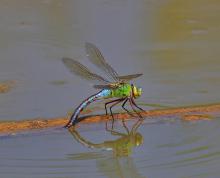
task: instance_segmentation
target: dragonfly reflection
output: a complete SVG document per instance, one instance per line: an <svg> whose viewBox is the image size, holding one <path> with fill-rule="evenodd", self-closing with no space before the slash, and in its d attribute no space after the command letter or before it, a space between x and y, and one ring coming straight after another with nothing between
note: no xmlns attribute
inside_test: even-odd
<svg viewBox="0 0 220 178"><path fill-rule="evenodd" d="M103 149L106 150L112 150L114 156L118 157L123 156L127 156L131 154L134 147L140 146L143 142L143 138L142 136L137 130L143 121L144 120L138 120L132 127L129 131L127 127L125 128L126 132L126 133L116 131L112 130L106 130L109 132L114 136L116 136L120 137L115 140L111 140L105 141L102 143L94 143L82 137L78 131L73 127L71 127L68 129L69 131L76 140L83 145L89 148ZM125 127L125 125L122 126Z"/></svg>

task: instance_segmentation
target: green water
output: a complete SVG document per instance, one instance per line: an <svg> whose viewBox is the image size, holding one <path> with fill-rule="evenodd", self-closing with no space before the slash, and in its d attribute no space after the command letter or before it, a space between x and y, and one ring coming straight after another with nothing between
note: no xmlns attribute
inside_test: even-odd
<svg viewBox="0 0 220 178"><path fill-rule="evenodd" d="M110 64L122 75L142 72L144 76L134 81L135 85L143 87L143 95L138 101L144 109L161 108L200 104L219 103L220 77L219 65L220 25L220 2L213 0L206 1L202 0L187 1L181 0L138 0L134 1L124 0L67 0L63 1L53 0L20 0L19 2L4 0L0 2L0 51L1 55L0 64L0 82L13 81L13 85L9 93L0 93L0 120L18 120L42 117L53 117L64 116L68 111L72 111L81 101L96 91L86 82L69 73L61 61L61 57L71 57L78 60L100 74L98 70L87 61L84 49L85 42L91 42L97 45ZM85 125L78 132L92 143L101 143L105 142L115 144L114 140L120 140L120 145L127 143L129 147L127 156L119 154L112 148L88 148L76 140L66 129L53 129L35 133L27 133L0 137L0 177L8 178L15 177L55 177L59 178L74 177L98 177L147 177L162 178L166 177L195 178L218 178L220 174L219 166L219 116L215 115L215 120L189 123L183 122L174 117L166 118L160 118L154 122L146 120L137 130L143 138L143 143L136 147L128 141L129 136L121 138L106 131L104 123L99 124ZM91 106L91 108L99 107L98 112L102 112L103 102ZM127 132L119 122L115 128L121 132ZM129 129L135 122L130 122Z"/></svg>

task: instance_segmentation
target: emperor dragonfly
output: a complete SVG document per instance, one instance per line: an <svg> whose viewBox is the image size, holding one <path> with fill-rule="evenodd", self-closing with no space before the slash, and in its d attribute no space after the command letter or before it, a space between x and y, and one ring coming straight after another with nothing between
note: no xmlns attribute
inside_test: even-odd
<svg viewBox="0 0 220 178"><path fill-rule="evenodd" d="M113 100L105 103L105 107L106 115L108 114L107 105L112 104L110 107L110 112L114 123L114 118L112 110L112 107L116 106L117 104L122 103L122 107L125 111L129 113L129 111L125 108L125 104L129 101L133 111L137 113L136 108L143 111L143 109L136 104L134 100L135 99L141 96L142 92L142 88L136 86L132 84L128 83L129 81L142 75L143 74L136 74L121 76L119 76L117 72L108 64L99 50L95 45L90 43L85 43L85 47L87 55L91 62L95 65L105 73L107 78L101 76L92 72L86 67L77 61L73 59L69 58L63 58L62 60L64 64L72 73L85 79L94 82L99 82L99 84L94 85L94 88L102 90L97 93L89 97L82 102L75 110L65 127L68 128L75 125L81 121L78 117L81 111L89 105L90 103L100 99L107 99L116 98ZM113 122L112 125L113 127Z"/></svg>

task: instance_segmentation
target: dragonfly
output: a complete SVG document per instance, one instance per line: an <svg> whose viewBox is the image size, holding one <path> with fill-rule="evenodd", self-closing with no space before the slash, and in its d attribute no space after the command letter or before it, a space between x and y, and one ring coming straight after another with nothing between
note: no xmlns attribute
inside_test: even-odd
<svg viewBox="0 0 220 178"><path fill-rule="evenodd" d="M129 102L133 111L138 115L137 109L145 111L135 103L135 99L141 96L142 92L142 88L136 86L130 82L131 80L139 77L144 74L138 73L140 74L125 75L121 76L114 70L112 66L108 64L98 48L94 44L86 42L85 49L87 56L91 63L100 69L106 76L104 77L95 73L91 71L85 66L76 60L69 58L62 58L62 61L69 71L74 74L93 83L93 87L100 91L87 98L77 107L71 116L68 122L65 126L65 128L70 128L68 127L74 126L83 120L79 118L80 113L91 103L102 99L109 99L105 104L105 110L107 116L108 112L107 106L110 105L110 112L112 119L112 128L114 121L114 116L112 110L112 108L120 103L122 107L126 112L130 113L130 111L125 108L125 103Z"/></svg>

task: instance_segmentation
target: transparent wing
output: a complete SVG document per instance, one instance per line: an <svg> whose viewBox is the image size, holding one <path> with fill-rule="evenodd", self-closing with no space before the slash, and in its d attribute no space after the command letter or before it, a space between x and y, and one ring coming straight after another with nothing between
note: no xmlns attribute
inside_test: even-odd
<svg viewBox="0 0 220 178"><path fill-rule="evenodd" d="M139 77L143 75L144 74L132 74L132 75L118 76L118 78L120 81L127 82L131 80Z"/></svg>
<svg viewBox="0 0 220 178"><path fill-rule="evenodd" d="M119 85L115 85L108 84L104 85L94 85L92 86L96 89L113 89L118 88Z"/></svg>
<svg viewBox="0 0 220 178"><path fill-rule="evenodd" d="M114 89L120 86L121 83L125 83L129 81L138 77L142 76L144 74L131 74L133 75L118 76L118 78L120 81L121 82L113 83L105 84L97 85L93 85L94 88L99 89Z"/></svg>
<svg viewBox="0 0 220 178"><path fill-rule="evenodd" d="M107 80L104 78L94 73L93 73L86 67L77 61L73 59L69 58L63 58L62 60L64 64L69 70L72 73L76 75L81 77L82 78L90 81L95 82L97 81L102 83L103 84L107 84L105 85L109 84L108 80Z"/></svg>
<svg viewBox="0 0 220 178"><path fill-rule="evenodd" d="M108 77L111 80L115 82L118 82L119 81L117 72L107 63L99 50L96 46L90 43L86 43L85 46L87 55L91 62L104 72L105 72L105 73Z"/></svg>

